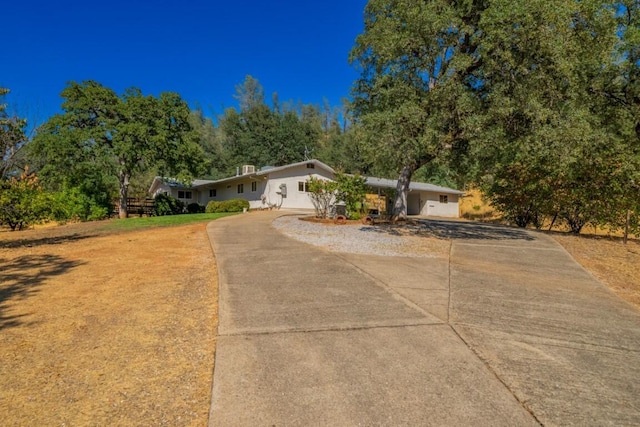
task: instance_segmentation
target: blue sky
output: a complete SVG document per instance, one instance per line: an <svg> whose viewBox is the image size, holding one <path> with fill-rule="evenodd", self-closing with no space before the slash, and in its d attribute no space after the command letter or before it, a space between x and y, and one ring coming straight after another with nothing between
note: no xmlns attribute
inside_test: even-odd
<svg viewBox="0 0 640 427"><path fill-rule="evenodd" d="M0 22L3 38L3 53L0 65L0 87L8 87L12 92L6 100L14 110L33 121L44 122L51 115L60 111L60 93L68 81L96 80L120 93L127 87L138 87L146 94L158 94L164 91L177 91L192 107L199 104L208 116L220 115L225 107L236 106L235 88L248 74L257 78L264 87L266 98L270 99L272 92L278 92L280 102L290 100L321 104L325 96L332 105L339 105L341 98L348 96L352 82L357 78L357 72L348 62L348 54L363 26L363 11L367 0L328 0L307 2L299 0L169 1L97 1L7 1L2 7Z"/></svg>

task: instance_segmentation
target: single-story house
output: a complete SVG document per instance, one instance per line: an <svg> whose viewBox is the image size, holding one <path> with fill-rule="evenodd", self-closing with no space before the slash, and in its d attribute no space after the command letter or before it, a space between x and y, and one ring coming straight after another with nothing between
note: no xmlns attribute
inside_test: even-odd
<svg viewBox="0 0 640 427"><path fill-rule="evenodd" d="M335 172L331 167L318 160L314 159L277 167L266 166L256 171L255 166L245 165L232 177L216 180L194 180L189 187L173 180L156 177L148 190L154 198L158 194L168 194L187 204L195 202L205 206L209 201L221 201L239 198L249 201L251 209L259 209L272 207L286 209L314 209L307 192L307 179L311 176L321 179L334 180ZM449 188L423 183L411 182L408 200L408 214L453 217L459 217L459 200L463 192ZM379 194L387 189L396 189L396 181L383 178L367 177L367 184Z"/></svg>

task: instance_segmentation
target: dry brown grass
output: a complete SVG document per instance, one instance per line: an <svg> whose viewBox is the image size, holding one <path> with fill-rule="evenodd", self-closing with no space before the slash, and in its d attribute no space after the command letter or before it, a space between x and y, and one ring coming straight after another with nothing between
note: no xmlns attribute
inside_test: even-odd
<svg viewBox="0 0 640 427"><path fill-rule="evenodd" d="M208 417L217 321L217 274L214 259L203 224L131 232L112 235L93 235L91 223L31 231L20 233L0 233L0 412L3 426L50 425L205 425Z"/></svg>

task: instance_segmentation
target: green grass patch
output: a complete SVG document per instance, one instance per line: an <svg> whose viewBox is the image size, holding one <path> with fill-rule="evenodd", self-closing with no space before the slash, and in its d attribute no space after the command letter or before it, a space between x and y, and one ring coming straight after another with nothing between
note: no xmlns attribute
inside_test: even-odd
<svg viewBox="0 0 640 427"><path fill-rule="evenodd" d="M184 225L194 223L214 220L231 215L236 215L236 213L205 213L201 214L193 214L171 215L155 217L146 217L119 219L111 221L103 227L104 230L113 231L124 231L148 228L153 227L164 227Z"/></svg>

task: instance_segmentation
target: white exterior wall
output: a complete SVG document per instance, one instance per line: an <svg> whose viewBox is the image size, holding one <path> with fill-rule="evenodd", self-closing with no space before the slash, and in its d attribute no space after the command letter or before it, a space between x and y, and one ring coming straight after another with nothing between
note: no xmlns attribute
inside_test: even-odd
<svg viewBox="0 0 640 427"><path fill-rule="evenodd" d="M459 216L459 195L453 194L441 194L447 196L448 200L448 203L440 203L440 197L441 193L421 192L420 197L423 202L424 200L424 205L421 205L421 209L420 214L423 215L458 218Z"/></svg>
<svg viewBox="0 0 640 427"><path fill-rule="evenodd" d="M257 208L261 203L260 197L264 190L265 182L258 177L258 180L247 177L245 178L239 178L228 183L222 183L215 186L209 186L201 188L200 193L199 203L206 206L209 201L222 201L234 199L244 199L250 202L250 208ZM216 197L210 197L210 190L215 188L216 192ZM243 184L243 193L238 193L238 185ZM256 182L256 190L252 192L252 182Z"/></svg>
<svg viewBox="0 0 640 427"><path fill-rule="evenodd" d="M333 175L329 172L317 167L312 169L308 168L304 164L298 167L270 173L268 181L264 194L266 195L268 203L277 204L282 203L281 208L286 209L314 209L313 205L309 197L308 193L299 191L299 182L305 182L312 176L322 179L333 180ZM287 188L287 196L283 198L278 194L281 184L285 184Z"/></svg>
<svg viewBox="0 0 640 427"><path fill-rule="evenodd" d="M299 192L298 182L307 182L310 175L324 179L333 179L332 173L320 168L307 168L306 163L301 166L273 172L258 177L239 177L227 183L219 183L215 185L200 187L198 201L201 205L205 205L210 201L222 201L241 198L250 202L250 209L266 208L270 205L280 206L284 209L314 209L307 192ZM287 196L283 198L279 193L281 184L287 185ZM216 196L211 198L209 189L216 189ZM238 184L243 184L243 193L238 193ZM252 182L256 182L256 190L252 192L251 187ZM266 199L263 204L262 197L263 193Z"/></svg>

